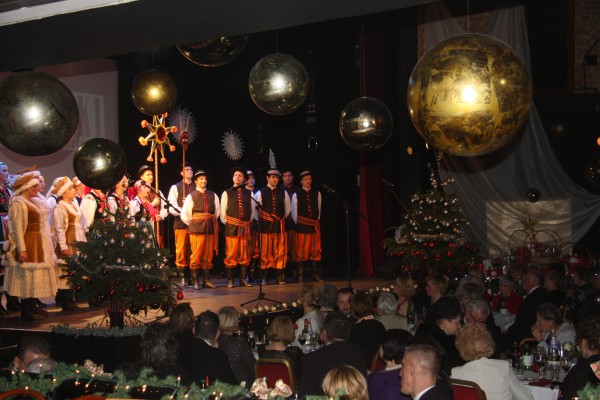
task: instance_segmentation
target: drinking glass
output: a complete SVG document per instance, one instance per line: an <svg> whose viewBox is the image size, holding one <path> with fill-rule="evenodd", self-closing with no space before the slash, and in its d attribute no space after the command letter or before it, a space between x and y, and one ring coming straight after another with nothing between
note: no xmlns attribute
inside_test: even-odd
<svg viewBox="0 0 600 400"><path fill-rule="evenodd" d="M545 348L540 346L536 350L534 356L534 363L538 366L538 370L539 378L540 379L545 376L545 370L547 358Z"/></svg>
<svg viewBox="0 0 600 400"><path fill-rule="evenodd" d="M560 365L566 374L568 372L572 365L572 360L567 356L562 356L560 360Z"/></svg>

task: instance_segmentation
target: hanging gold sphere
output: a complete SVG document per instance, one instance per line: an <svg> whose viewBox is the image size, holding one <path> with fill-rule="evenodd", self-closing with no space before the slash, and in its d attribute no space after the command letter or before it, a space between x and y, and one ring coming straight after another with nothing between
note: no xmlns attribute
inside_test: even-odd
<svg viewBox="0 0 600 400"><path fill-rule="evenodd" d="M147 115L160 115L173 109L175 105L177 97L177 89L174 81L167 73L157 70L146 70L136 77L131 88L131 97L138 110Z"/></svg>
<svg viewBox="0 0 600 400"><path fill-rule="evenodd" d="M508 45L492 37L478 34L465 34L452 37L437 44L422 57L415 66L409 79L407 97L409 115L416 129L427 142L443 152L459 156L478 156L492 152L504 146L519 133L527 117L532 96L530 77L522 61Z"/></svg>
<svg viewBox="0 0 600 400"><path fill-rule="evenodd" d="M287 115L297 110L303 104L307 97L308 93L309 81L307 72L302 63L292 56L280 53L276 53L267 56L258 61L251 70L248 83L249 91L253 101L260 109L269 114L278 115Z"/></svg>
<svg viewBox="0 0 600 400"><path fill-rule="evenodd" d="M234 60L246 47L248 36L243 35L241 36L235 36L227 37L223 36L216 38L199 42L189 43L177 45L178 49L185 58L194 63L206 67L217 67L225 65Z"/></svg>

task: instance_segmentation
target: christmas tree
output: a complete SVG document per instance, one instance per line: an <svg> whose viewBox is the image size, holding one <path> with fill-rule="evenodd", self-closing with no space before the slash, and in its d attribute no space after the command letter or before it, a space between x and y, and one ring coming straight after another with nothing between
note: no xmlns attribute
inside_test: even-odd
<svg viewBox="0 0 600 400"><path fill-rule="evenodd" d="M63 276L80 297L87 298L92 303L104 306L110 322L110 327L123 327L125 320L128 325L136 325L141 322L136 317L141 311L147 316L149 310L156 310L154 314L165 313L176 303L174 293L176 286L170 283L168 261L170 254L168 250L154 247L154 236L148 223L133 223L125 211L118 210L116 215L103 214L103 218L97 218L89 229L87 242L79 242L75 245L80 253L69 258L63 270Z"/></svg>
<svg viewBox="0 0 600 400"><path fill-rule="evenodd" d="M432 188L423 192L419 191L413 194L402 225L390 228L394 232L394 236L383 239L383 246L387 254L402 258L402 272L423 274L440 273L450 276L462 274L479 262L477 251L465 238L463 227L468 225L468 221L462 213L458 196L444 192L443 187L454 180L450 179L439 184L435 171L431 168L430 180Z"/></svg>

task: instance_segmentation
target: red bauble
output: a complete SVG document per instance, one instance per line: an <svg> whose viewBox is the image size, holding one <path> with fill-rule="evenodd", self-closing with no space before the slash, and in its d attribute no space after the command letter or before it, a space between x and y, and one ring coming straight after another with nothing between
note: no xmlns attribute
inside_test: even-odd
<svg viewBox="0 0 600 400"><path fill-rule="evenodd" d="M141 285L139 286L138 287L138 291L139 293L143 293L145 291L145 287Z"/></svg>
<svg viewBox="0 0 600 400"><path fill-rule="evenodd" d="M79 292L79 291L83 290L82 289L81 285L78 285L75 290Z"/></svg>
<svg viewBox="0 0 600 400"><path fill-rule="evenodd" d="M86 281L87 283L88 284L92 284L93 281L91 277L89 279L88 277Z"/></svg>
<svg viewBox="0 0 600 400"><path fill-rule="evenodd" d="M179 300L183 300L184 296L183 292L179 291L177 293L177 299Z"/></svg>
<svg viewBox="0 0 600 400"><path fill-rule="evenodd" d="M109 294L111 296L115 296L116 292L116 290L114 289L110 289Z"/></svg>
<svg viewBox="0 0 600 400"><path fill-rule="evenodd" d="M104 274L102 275L107 275L109 271L107 271L109 270L105 268L106 269L103 269L102 273Z"/></svg>

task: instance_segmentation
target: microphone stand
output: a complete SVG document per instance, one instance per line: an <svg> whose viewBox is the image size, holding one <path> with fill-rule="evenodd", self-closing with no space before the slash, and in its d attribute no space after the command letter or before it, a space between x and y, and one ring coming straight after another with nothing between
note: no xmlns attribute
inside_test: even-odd
<svg viewBox="0 0 600 400"><path fill-rule="evenodd" d="M259 263L259 292L256 298L240 304L243 307L250 303L255 302L254 307L255 307L262 301L267 301L279 304L283 303L280 301L267 298L264 293L262 287L262 278L260 277L262 269ZM261 232L260 225L260 216L257 221L258 233L259 259L259 261L262 259ZM255 207L258 214L262 210L262 205L249 193L250 198L256 205ZM273 214L266 212L270 215L273 216ZM282 223L284 223L282 219Z"/></svg>
<svg viewBox="0 0 600 400"><path fill-rule="evenodd" d="M158 192L148 184L143 185L149 188L151 192L158 196L161 200L165 202L164 208L168 211L170 207L171 208L175 210L176 212L181 213L181 210L177 207L173 205L164 197L160 191Z"/></svg>
<svg viewBox="0 0 600 400"><path fill-rule="evenodd" d="M328 193L342 204L344 208L345 212L346 238L347 265L347 269L348 287L352 289L351 278L350 255L350 244L349 221L349 210L351 209L357 213L362 216L359 210L357 209L348 202L340 197L335 190L327 186L321 185Z"/></svg>

